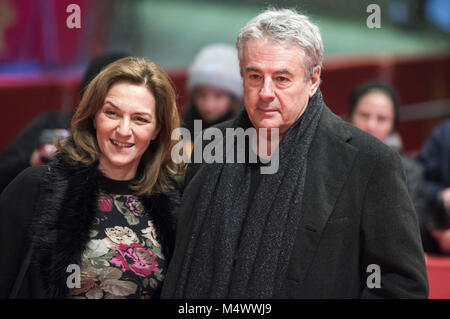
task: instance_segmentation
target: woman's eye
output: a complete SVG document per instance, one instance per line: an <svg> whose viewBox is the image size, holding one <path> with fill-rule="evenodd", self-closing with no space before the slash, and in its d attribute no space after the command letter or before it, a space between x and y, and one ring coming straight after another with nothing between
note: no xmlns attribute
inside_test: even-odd
<svg viewBox="0 0 450 319"><path fill-rule="evenodd" d="M108 115L116 115L116 112L111 110L106 110L104 113Z"/></svg>
<svg viewBox="0 0 450 319"><path fill-rule="evenodd" d="M140 117L136 117L135 119L140 122L145 123L149 123L149 122L146 118Z"/></svg>

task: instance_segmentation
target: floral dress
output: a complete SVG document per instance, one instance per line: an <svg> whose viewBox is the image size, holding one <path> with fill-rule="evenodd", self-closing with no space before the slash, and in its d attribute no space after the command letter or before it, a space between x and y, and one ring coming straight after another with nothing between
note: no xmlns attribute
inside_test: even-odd
<svg viewBox="0 0 450 319"><path fill-rule="evenodd" d="M101 181L101 189L98 199L98 205L95 215L93 228L90 233L90 240L82 255L81 276L81 283L80 288L70 288L71 298L106 299L150 298L159 292L167 267L160 243L156 239L155 229L147 214L144 213L144 208L139 198L134 195L130 195L129 182L125 181L114 181L102 176Z"/></svg>

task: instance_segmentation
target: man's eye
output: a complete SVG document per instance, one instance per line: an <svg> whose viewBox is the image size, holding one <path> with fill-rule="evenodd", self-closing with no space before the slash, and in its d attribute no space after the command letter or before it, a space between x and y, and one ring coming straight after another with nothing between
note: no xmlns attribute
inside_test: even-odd
<svg viewBox="0 0 450 319"><path fill-rule="evenodd" d="M289 80L288 78L281 76L280 76L276 78L278 79L277 80L280 82L285 82Z"/></svg>
<svg viewBox="0 0 450 319"><path fill-rule="evenodd" d="M257 80L260 79L260 76L256 74L252 74L248 77L253 80Z"/></svg>

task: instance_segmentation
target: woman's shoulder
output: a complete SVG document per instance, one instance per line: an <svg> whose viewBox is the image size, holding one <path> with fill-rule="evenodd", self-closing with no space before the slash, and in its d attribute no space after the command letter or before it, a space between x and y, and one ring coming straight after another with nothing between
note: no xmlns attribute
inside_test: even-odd
<svg viewBox="0 0 450 319"><path fill-rule="evenodd" d="M14 179L4 190L2 193L2 197L5 194L10 194L11 192L16 190L29 191L34 188L38 188L44 178L45 174L50 170L49 166L45 165L35 166L29 167L25 169L17 176Z"/></svg>
<svg viewBox="0 0 450 319"><path fill-rule="evenodd" d="M30 167L22 171L3 191L0 195L0 223L4 225L11 225L6 228L15 229L16 233L20 233L20 229L26 225L34 212L34 207L36 202L39 198L41 186L45 173L49 169L45 166L36 166L34 167Z"/></svg>

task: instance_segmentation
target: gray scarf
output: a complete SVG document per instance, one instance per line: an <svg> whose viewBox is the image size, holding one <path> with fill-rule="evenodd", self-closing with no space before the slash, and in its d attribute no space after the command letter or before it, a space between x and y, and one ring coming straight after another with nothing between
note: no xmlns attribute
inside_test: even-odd
<svg viewBox="0 0 450 319"><path fill-rule="evenodd" d="M307 167L307 156L317 128L324 105L319 89L310 100L304 114L288 129L279 145L279 171L274 174L262 175L250 205L249 200L251 173L249 165L244 163L222 163L206 164L207 176L192 211L188 212L195 215L184 258L180 273L172 292L166 291L166 296L177 298L273 298L282 290L300 218ZM245 111L233 122L233 127L245 128L252 126Z"/></svg>

